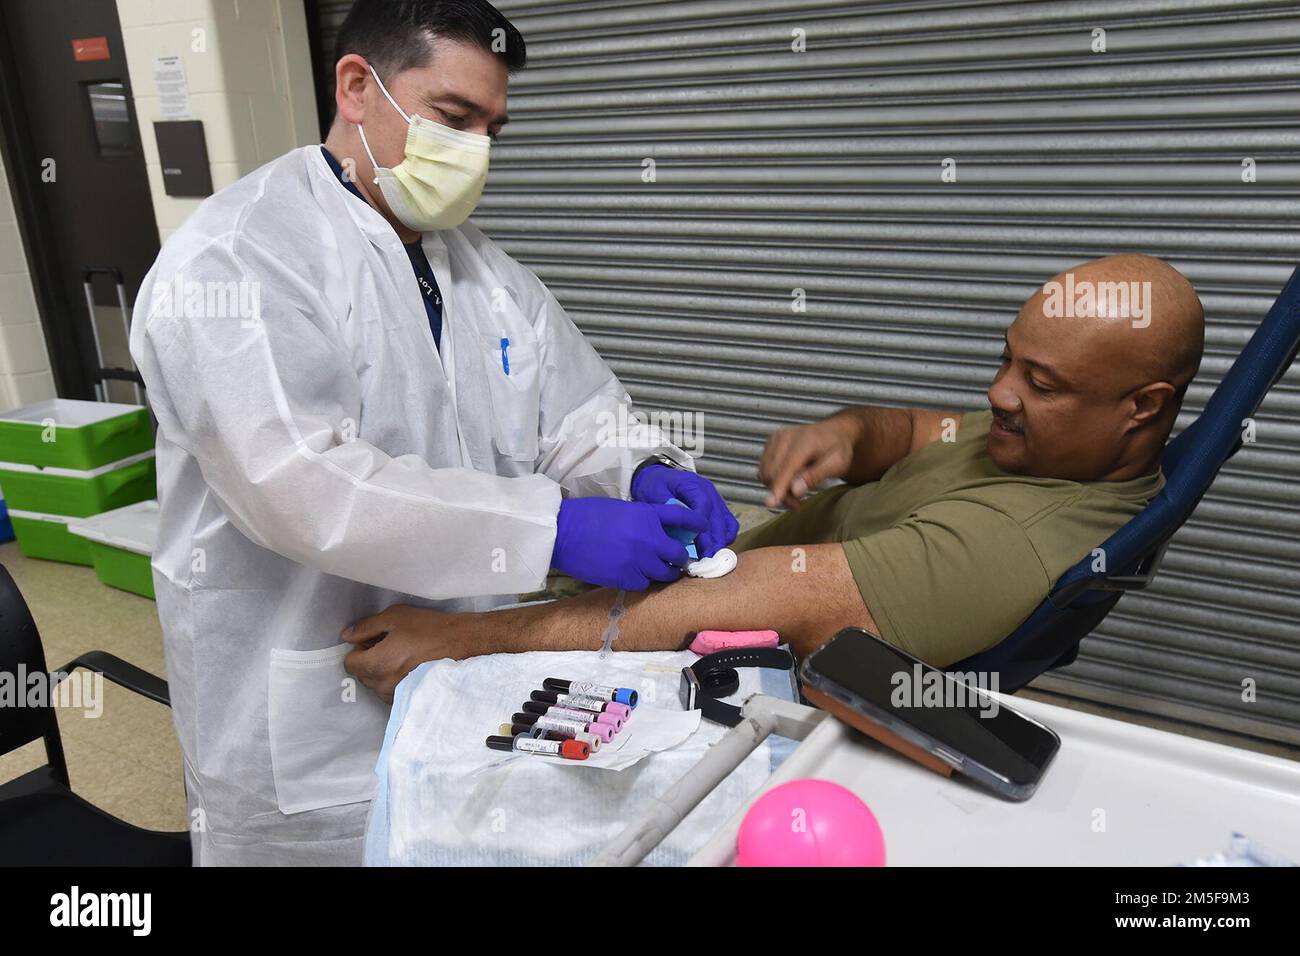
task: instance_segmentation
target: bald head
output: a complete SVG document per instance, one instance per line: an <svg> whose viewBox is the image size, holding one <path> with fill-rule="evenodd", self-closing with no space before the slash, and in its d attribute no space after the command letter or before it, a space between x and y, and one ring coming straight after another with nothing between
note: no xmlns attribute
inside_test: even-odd
<svg viewBox="0 0 1300 956"><path fill-rule="evenodd" d="M996 418L989 442L990 455L999 466L1012 472L1085 481L1124 480L1154 471L1187 387L1199 368L1204 339L1203 310L1193 287L1176 269L1154 257L1127 253L1084 263L1053 277L1030 297L1007 332L1007 351L988 395Z"/></svg>
<svg viewBox="0 0 1300 956"><path fill-rule="evenodd" d="M1152 382L1167 381L1183 391L1199 369L1204 337L1202 305L1192 285L1180 272L1156 257L1126 253L1084 263L1053 278L1052 283L1064 287L1073 274L1075 291L1075 318L1090 347L1133 387Z"/></svg>

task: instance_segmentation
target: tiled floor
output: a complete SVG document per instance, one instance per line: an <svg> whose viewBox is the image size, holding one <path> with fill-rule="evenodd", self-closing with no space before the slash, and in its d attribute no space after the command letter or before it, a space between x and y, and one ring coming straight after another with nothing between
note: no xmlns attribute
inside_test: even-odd
<svg viewBox="0 0 1300 956"><path fill-rule="evenodd" d="M180 755L168 709L105 682L103 715L93 720L74 710L61 710L59 720L74 790L99 807L129 822L154 829L182 830L186 822ZM90 568L26 559L13 543L0 545L0 562L11 572L31 609L42 638L49 667L60 666L88 650L105 650L160 676L165 676L160 630L153 602L100 584ZM1027 690L1028 696L1162 729L1300 760L1300 748L1214 731L1097 704ZM8 780L45 762L43 747L36 742L0 758L0 781ZM737 507L744 529L766 517L763 508ZM559 596L574 589L561 582L552 582L551 593Z"/></svg>
<svg viewBox="0 0 1300 956"><path fill-rule="evenodd" d="M136 825L163 830L185 830L186 818L180 754L169 709L104 681L102 714L94 719L81 710L60 708L58 720L74 791L102 809ZM90 568L24 558L14 543L0 544L0 562L12 575L29 606L43 642L48 668L60 667L88 650L104 650L159 676L165 676L160 630L153 601L100 584ZM0 780L8 780L45 763L44 746L38 741L0 757Z"/></svg>

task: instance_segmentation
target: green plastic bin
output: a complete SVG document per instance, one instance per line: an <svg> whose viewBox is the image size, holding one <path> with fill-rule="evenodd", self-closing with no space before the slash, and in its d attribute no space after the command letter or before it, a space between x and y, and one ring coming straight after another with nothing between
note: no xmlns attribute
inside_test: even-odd
<svg viewBox="0 0 1300 956"><path fill-rule="evenodd" d="M84 517L156 497L157 491L154 451L149 450L135 456L87 471L50 467L44 468L22 463L0 461L0 487L10 508L41 514Z"/></svg>
<svg viewBox="0 0 1300 956"><path fill-rule="evenodd" d="M0 462L5 462L80 470L90 470L131 457L154 447L154 438L148 411L144 406L66 399L54 399L0 413Z"/></svg>
<svg viewBox="0 0 1300 956"><path fill-rule="evenodd" d="M151 559L158 528L158 505L156 500L147 500L91 517L69 521L68 532L87 541L97 577L104 584L154 599Z"/></svg>
<svg viewBox="0 0 1300 956"><path fill-rule="evenodd" d="M72 534L68 529L69 518L65 516L49 515L11 510L9 514L20 551L29 557L89 566L93 563L90 543L85 539Z"/></svg>

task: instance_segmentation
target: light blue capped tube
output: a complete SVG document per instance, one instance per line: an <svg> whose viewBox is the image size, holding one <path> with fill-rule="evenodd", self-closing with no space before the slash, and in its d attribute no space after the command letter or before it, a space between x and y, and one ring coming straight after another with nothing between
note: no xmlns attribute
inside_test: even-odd
<svg viewBox="0 0 1300 956"><path fill-rule="evenodd" d="M700 560L695 544L697 533L688 528L676 527L665 529L670 536L682 542L685 546L688 554L692 561ZM676 498L670 498L667 503L689 508L684 502Z"/></svg>

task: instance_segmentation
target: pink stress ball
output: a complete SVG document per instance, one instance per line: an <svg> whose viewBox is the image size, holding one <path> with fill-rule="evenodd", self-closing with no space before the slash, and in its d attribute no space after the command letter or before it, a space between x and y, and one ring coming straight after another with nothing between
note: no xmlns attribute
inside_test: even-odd
<svg viewBox="0 0 1300 956"><path fill-rule="evenodd" d="M801 779L782 784L760 797L749 810L741 824L737 839L736 865L750 867L856 867L885 865L885 846L882 832L874 815L864 802L847 788L825 780Z"/></svg>

